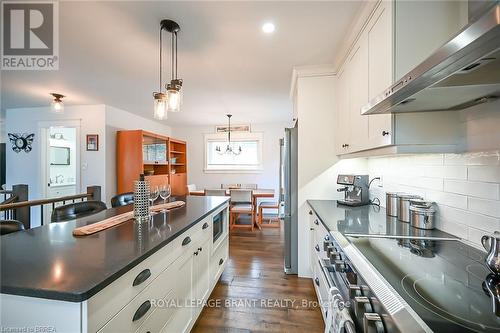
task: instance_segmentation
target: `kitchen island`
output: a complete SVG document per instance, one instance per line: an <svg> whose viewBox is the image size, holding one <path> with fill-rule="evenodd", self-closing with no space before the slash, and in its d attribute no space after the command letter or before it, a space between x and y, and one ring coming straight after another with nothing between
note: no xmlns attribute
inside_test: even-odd
<svg viewBox="0 0 500 333"><path fill-rule="evenodd" d="M60 332L121 332L150 331L181 332L190 330L227 262L228 250L228 199L223 197L185 197L186 206L167 212L154 215L149 223L138 224L132 220L95 234L83 237L74 237L71 232L77 227L93 223L130 210L132 206L113 208L92 216L69 222L57 223L3 236L1 240L1 291L0 300L2 328L37 327L48 327ZM221 232L214 233L214 221L221 221Z"/></svg>

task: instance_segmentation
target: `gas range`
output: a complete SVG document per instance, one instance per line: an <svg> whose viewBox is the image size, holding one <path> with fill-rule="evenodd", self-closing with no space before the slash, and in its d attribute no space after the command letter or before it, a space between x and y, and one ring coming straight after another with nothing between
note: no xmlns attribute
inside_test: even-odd
<svg viewBox="0 0 500 333"><path fill-rule="evenodd" d="M438 230L419 231L406 224L385 216L385 210L378 211L372 207L354 208L339 207L326 201L309 201L313 225L319 232L315 242L319 243L315 251L320 269L327 278L326 284L334 294L331 300L341 299L340 307L329 308L325 313L342 313L342 326L331 325L331 332L463 332L500 332L500 278L489 271L485 263L485 253L462 242L458 238ZM339 318L337 314L332 319Z"/></svg>

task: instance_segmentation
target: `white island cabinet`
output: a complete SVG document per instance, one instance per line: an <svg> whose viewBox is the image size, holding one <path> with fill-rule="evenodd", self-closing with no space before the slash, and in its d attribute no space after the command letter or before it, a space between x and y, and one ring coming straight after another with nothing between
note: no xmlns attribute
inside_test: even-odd
<svg viewBox="0 0 500 333"><path fill-rule="evenodd" d="M45 328L57 332L150 332L189 332L193 326L203 307L223 271L228 259L228 207L226 203L174 239L88 299L81 302L73 302L5 294L1 294L1 327ZM213 218L219 214L223 219L222 233L213 243Z"/></svg>

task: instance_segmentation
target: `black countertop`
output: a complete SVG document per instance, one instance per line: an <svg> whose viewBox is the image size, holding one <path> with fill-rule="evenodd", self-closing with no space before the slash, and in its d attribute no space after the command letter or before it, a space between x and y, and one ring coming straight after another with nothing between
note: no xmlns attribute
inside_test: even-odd
<svg viewBox="0 0 500 333"><path fill-rule="evenodd" d="M410 224L399 221L394 217L386 216L386 212L385 208L372 205L353 207L338 204L336 200L308 200L307 202L326 228L330 231L338 231L347 236L354 235L381 235L411 237L428 237L457 239L457 237L437 229L429 230L425 230L412 227Z"/></svg>
<svg viewBox="0 0 500 333"><path fill-rule="evenodd" d="M145 259L157 251L227 202L229 198L221 197L189 196L180 200L186 200L186 206L171 211L167 213L156 214L151 222L143 224L140 231L137 223L132 220L95 234L83 237L75 237L71 234L75 227L90 224L133 209L133 205L116 208L112 208L95 215L73 221L56 223L2 236L0 240L1 256L0 268L1 293L76 302L81 302L91 297Z"/></svg>

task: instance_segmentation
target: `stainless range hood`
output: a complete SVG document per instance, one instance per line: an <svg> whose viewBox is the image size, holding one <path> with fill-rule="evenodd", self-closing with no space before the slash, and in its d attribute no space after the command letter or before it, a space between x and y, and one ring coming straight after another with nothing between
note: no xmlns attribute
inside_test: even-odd
<svg viewBox="0 0 500 333"><path fill-rule="evenodd" d="M478 104L500 99L500 3L496 0L493 6L483 15L471 23L456 36L436 51L427 59L381 94L362 107L361 111L362 115L377 114L431 111L460 110Z"/></svg>

